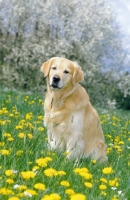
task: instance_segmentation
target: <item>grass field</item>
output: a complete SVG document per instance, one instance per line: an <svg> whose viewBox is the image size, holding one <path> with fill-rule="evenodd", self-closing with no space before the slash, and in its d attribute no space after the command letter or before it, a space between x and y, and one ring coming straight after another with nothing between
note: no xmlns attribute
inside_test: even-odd
<svg viewBox="0 0 130 200"><path fill-rule="evenodd" d="M28 199L37 200L85 200L130 200L130 159L129 161L130 153L129 154L130 146L130 112L115 110L103 110L99 109L99 112L107 146L107 152L109 160L108 163L100 164L94 160L81 160L76 164L72 161L66 160L66 153L60 154L57 152L50 152L47 147L47 138L46 131L43 126L43 106L44 98L36 94L18 92L0 89L0 200L24 200Z"/></svg>

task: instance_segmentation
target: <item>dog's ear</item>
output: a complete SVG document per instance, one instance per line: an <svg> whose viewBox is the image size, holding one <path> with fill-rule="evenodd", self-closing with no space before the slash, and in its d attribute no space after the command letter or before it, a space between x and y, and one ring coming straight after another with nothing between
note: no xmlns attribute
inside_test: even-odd
<svg viewBox="0 0 130 200"><path fill-rule="evenodd" d="M50 62L50 60L49 60L45 62L44 62L41 68L41 70L44 74L45 77L48 76L50 68L50 64L49 66Z"/></svg>
<svg viewBox="0 0 130 200"><path fill-rule="evenodd" d="M75 62L73 62L74 68L73 79L72 81L73 83L74 86L76 84L74 83L81 82L84 80L84 74L80 66Z"/></svg>
<svg viewBox="0 0 130 200"><path fill-rule="evenodd" d="M45 77L48 76L52 62L57 58L55 57L52 58L45 62L43 64L41 67L41 71L43 72Z"/></svg>

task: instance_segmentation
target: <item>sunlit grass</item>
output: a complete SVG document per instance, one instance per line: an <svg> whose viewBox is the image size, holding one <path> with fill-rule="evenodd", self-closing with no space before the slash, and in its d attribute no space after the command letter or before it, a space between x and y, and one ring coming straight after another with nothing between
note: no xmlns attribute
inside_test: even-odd
<svg viewBox="0 0 130 200"><path fill-rule="evenodd" d="M43 104L44 98L36 94L7 91L1 89L0 94L0 199L9 200L27 199L40 200L54 200L63 199L70 200L80 200L84 199L93 200L122 200L129 199L130 195L130 161L129 159L130 155L129 151L130 147L130 113L128 112L116 110L111 111L105 110L101 110L99 111L107 145L108 146L107 151L109 162L105 164L100 164L94 160L81 160L76 164L72 161L67 160L66 154L60 154L57 152L50 152L47 147L47 137L45 128L43 126Z"/></svg>

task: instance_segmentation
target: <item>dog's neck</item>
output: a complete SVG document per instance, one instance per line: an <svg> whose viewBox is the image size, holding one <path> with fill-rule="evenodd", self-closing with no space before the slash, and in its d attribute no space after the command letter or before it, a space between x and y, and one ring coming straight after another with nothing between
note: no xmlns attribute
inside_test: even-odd
<svg viewBox="0 0 130 200"><path fill-rule="evenodd" d="M77 85L74 86L65 88L64 88L56 90L52 90L49 86L48 90L51 95L54 99L58 100L62 99L62 100L66 98L71 95L74 91L76 89Z"/></svg>

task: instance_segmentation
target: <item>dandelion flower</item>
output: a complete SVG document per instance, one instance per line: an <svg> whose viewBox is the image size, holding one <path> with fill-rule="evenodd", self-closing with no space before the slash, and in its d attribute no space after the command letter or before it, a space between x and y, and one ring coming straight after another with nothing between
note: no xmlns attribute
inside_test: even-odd
<svg viewBox="0 0 130 200"><path fill-rule="evenodd" d="M70 199L71 200L86 200L87 199L85 195L78 193L73 195L72 195Z"/></svg>
<svg viewBox="0 0 130 200"><path fill-rule="evenodd" d="M84 185L88 188L92 188L92 183L88 182L85 182Z"/></svg>
<svg viewBox="0 0 130 200"><path fill-rule="evenodd" d="M101 184L100 186L99 184L99 189L102 190L108 189L107 188L107 186L103 184Z"/></svg>
<svg viewBox="0 0 130 200"><path fill-rule="evenodd" d="M9 200L20 200L18 197L14 196L13 196L8 199Z"/></svg>
<svg viewBox="0 0 130 200"><path fill-rule="evenodd" d="M70 183L67 181L62 181L59 183L63 186L68 187L70 186Z"/></svg>
<svg viewBox="0 0 130 200"><path fill-rule="evenodd" d="M95 160L90 161L93 163L91 164L96 164L97 161Z"/></svg>
<svg viewBox="0 0 130 200"><path fill-rule="evenodd" d="M38 195L36 191L30 189L26 189L28 190L24 191L24 195L29 197L36 196Z"/></svg>
<svg viewBox="0 0 130 200"><path fill-rule="evenodd" d="M44 127L40 127L39 126L38 131L43 131L44 129Z"/></svg>
<svg viewBox="0 0 130 200"><path fill-rule="evenodd" d="M31 139L33 138L33 135L29 133L28 135L27 133L28 138Z"/></svg>
<svg viewBox="0 0 130 200"><path fill-rule="evenodd" d="M27 189L27 186L23 185L19 185L17 184L13 186L14 189L25 190Z"/></svg>
<svg viewBox="0 0 130 200"><path fill-rule="evenodd" d="M25 134L24 133L20 133L19 132L18 137L22 139L23 137L24 139Z"/></svg>
<svg viewBox="0 0 130 200"><path fill-rule="evenodd" d="M5 195L14 195L14 192L12 190L4 188L0 188L0 194Z"/></svg>
<svg viewBox="0 0 130 200"><path fill-rule="evenodd" d="M107 179L103 178L100 178L100 181L104 183L107 183L108 182Z"/></svg>
<svg viewBox="0 0 130 200"><path fill-rule="evenodd" d="M28 113L27 115L26 113L26 120L31 120L32 118L32 113Z"/></svg>
<svg viewBox="0 0 130 200"><path fill-rule="evenodd" d="M16 130L20 130L18 129L22 130L23 128L23 126L21 125L17 125L16 128Z"/></svg>
<svg viewBox="0 0 130 200"><path fill-rule="evenodd" d="M60 200L61 199L60 195L59 195L55 193L52 193L54 194L46 195L40 200Z"/></svg>
<svg viewBox="0 0 130 200"><path fill-rule="evenodd" d="M55 169L51 168L47 168L49 169L44 170L44 174L49 177L56 176L58 175L58 173Z"/></svg>
<svg viewBox="0 0 130 200"><path fill-rule="evenodd" d="M46 167L48 162L50 162L52 159L50 157L46 157L44 158L40 158L36 160L36 162L38 165L38 166L42 167Z"/></svg>
<svg viewBox="0 0 130 200"><path fill-rule="evenodd" d="M1 155L9 155L10 153L10 151L5 149L4 149L2 150L1 151Z"/></svg>
<svg viewBox="0 0 130 200"><path fill-rule="evenodd" d="M37 172L37 171L39 168L39 166L34 166L32 170L32 171Z"/></svg>
<svg viewBox="0 0 130 200"><path fill-rule="evenodd" d="M115 187L113 186L118 187L119 185L119 184L117 180L118 179L113 179L115 180L110 180L109 183L110 186Z"/></svg>
<svg viewBox="0 0 130 200"><path fill-rule="evenodd" d="M6 176L10 176L14 174L13 171L14 170L6 170L5 172Z"/></svg>
<svg viewBox="0 0 130 200"><path fill-rule="evenodd" d="M92 178L92 174L88 173L80 173L81 176L88 180Z"/></svg>
<svg viewBox="0 0 130 200"><path fill-rule="evenodd" d="M86 168L77 168L73 170L75 171L74 172L78 174L79 174L83 172L88 173L90 171Z"/></svg>
<svg viewBox="0 0 130 200"><path fill-rule="evenodd" d="M23 150L18 150L16 153L17 156L21 156L19 155L23 154Z"/></svg>
<svg viewBox="0 0 130 200"><path fill-rule="evenodd" d="M14 138L13 137L9 137L8 140L9 142L14 141Z"/></svg>
<svg viewBox="0 0 130 200"><path fill-rule="evenodd" d="M46 189L45 185L41 183L38 183L34 185L34 188L40 190L45 190Z"/></svg>
<svg viewBox="0 0 130 200"><path fill-rule="evenodd" d="M69 195L74 195L75 193L73 189L67 189L66 188L65 193Z"/></svg>
<svg viewBox="0 0 130 200"><path fill-rule="evenodd" d="M113 173L113 171L112 167L107 167L103 169L102 172L104 174L109 174Z"/></svg>
<svg viewBox="0 0 130 200"><path fill-rule="evenodd" d="M37 175L32 171L28 171L26 172L21 172L21 175L23 179L28 180L31 178L33 178Z"/></svg>
<svg viewBox="0 0 130 200"><path fill-rule="evenodd" d="M113 198L111 199L113 200L118 200L118 199L115 194Z"/></svg>
<svg viewBox="0 0 130 200"><path fill-rule="evenodd" d="M58 171L58 175L62 176L67 174L65 173L67 172L62 171Z"/></svg>
<svg viewBox="0 0 130 200"><path fill-rule="evenodd" d="M8 179L7 178L6 183L11 184L15 183L14 182L14 180L12 179Z"/></svg>

